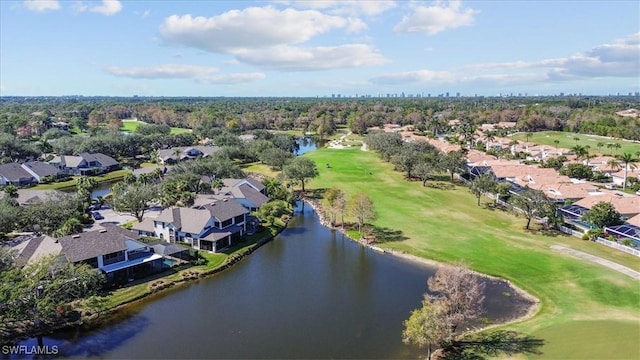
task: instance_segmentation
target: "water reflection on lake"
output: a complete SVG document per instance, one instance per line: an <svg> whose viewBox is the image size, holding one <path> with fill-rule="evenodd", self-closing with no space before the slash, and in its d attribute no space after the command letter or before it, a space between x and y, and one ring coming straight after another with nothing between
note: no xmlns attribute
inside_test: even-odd
<svg viewBox="0 0 640 360"><path fill-rule="evenodd" d="M322 226L316 214L308 205L292 220L291 226L275 239L229 270L207 279L183 286L136 304L112 322L94 330L80 329L62 332L45 339L45 345L59 344L64 355L77 357L98 356L108 358L333 358L416 358L424 352L401 342L402 323L413 309L419 306L426 287L426 279L434 273L435 268L368 249ZM503 281L492 281L487 284L488 319L502 319L516 316L521 299L512 293Z"/></svg>

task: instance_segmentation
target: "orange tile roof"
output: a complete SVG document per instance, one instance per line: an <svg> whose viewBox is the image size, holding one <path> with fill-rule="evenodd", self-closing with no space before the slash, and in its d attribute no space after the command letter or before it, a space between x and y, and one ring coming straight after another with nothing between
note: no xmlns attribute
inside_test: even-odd
<svg viewBox="0 0 640 360"><path fill-rule="evenodd" d="M617 211L623 214L640 214L640 196L630 195L620 195L616 192L602 191L602 195L586 197L574 203L589 209L597 203L602 201L611 203Z"/></svg>

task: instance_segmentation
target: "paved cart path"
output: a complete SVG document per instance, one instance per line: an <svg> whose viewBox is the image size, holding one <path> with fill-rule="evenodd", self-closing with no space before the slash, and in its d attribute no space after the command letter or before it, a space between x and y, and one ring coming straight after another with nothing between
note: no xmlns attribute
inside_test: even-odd
<svg viewBox="0 0 640 360"><path fill-rule="evenodd" d="M550 247L554 250L566 253L581 259L593 262L609 268L634 278L637 280L640 280L640 272L634 270L624 266L608 260L580 251L568 248L563 246L557 245L553 245Z"/></svg>

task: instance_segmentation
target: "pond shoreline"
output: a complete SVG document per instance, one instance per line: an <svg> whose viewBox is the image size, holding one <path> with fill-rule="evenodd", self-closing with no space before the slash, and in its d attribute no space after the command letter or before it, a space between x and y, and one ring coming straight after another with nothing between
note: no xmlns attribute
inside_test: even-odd
<svg viewBox="0 0 640 360"><path fill-rule="evenodd" d="M337 228L332 226L322 205L317 199L302 195L301 200L304 201L312 207L318 216L321 224L331 230L339 232L351 240L356 242L365 247L371 248L375 251L387 254L411 261L436 267L449 266L448 264L406 253L389 249L378 247L367 242L350 237L343 228ZM466 331L463 333L474 333L527 320L535 316L541 308L541 304L540 300L517 286L507 279L478 272L472 270L472 272L478 276L495 281L503 281L516 293L531 303L524 315L505 321Z"/></svg>
<svg viewBox="0 0 640 360"><path fill-rule="evenodd" d="M74 311L72 317L78 319L70 321L69 317L58 322L42 325L37 330L32 322L24 322L9 330L19 331L15 333L7 333L6 329L0 328L0 345L11 344L30 338L50 335L54 332L79 326L99 326L100 322L107 321L109 317L115 316L124 309L140 301L163 293L178 286L188 285L192 282L213 276L230 268L270 241L287 228L288 220L283 226L279 226L274 233L259 240L240 253L229 255L221 265L206 271L199 271L190 267L178 271L183 273L181 278L164 283L164 277L147 281L149 288L141 294L104 310L97 312L87 313L86 309L80 310L85 313Z"/></svg>

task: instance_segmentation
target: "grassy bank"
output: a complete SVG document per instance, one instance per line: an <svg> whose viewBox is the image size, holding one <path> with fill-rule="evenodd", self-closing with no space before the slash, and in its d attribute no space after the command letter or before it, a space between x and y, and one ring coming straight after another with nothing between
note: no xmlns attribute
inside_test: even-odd
<svg viewBox="0 0 640 360"><path fill-rule="evenodd" d="M73 179L67 181L55 183L45 184L40 184L32 188L36 190L57 190L66 191L75 189L78 177L79 176L74 176ZM93 176L99 184L101 183L115 181L120 180L128 173L132 172L129 170L116 170L103 175Z"/></svg>
<svg viewBox="0 0 640 360"><path fill-rule="evenodd" d="M307 188L337 187L345 191L348 196L364 190L373 200L379 217L374 224L387 240L379 246L442 262L452 262L463 258L475 271L506 278L541 300L540 312L534 318L506 327L544 338L546 344L542 351L546 353L545 358L567 357L573 351L571 346L580 346L581 352L594 359L609 358L612 351L621 352L621 357L636 358L640 350L637 340L640 335L640 296L638 281L603 267L566 256L549 249L550 245L558 244L594 254L638 270L640 266L638 259L597 244L566 236L547 236L523 230L525 220L504 212L476 206L475 199L468 189L443 182L430 183L428 187L422 187L421 182L407 182L400 173L393 171L390 165L382 162L374 153L357 150L342 150L322 149L305 155L322 165L329 163L332 167L318 166L321 175L310 182ZM626 330L604 342L589 341L601 337L599 327L586 327L580 332L562 331L580 325L585 321L596 321L606 328L622 328Z"/></svg>
<svg viewBox="0 0 640 360"><path fill-rule="evenodd" d="M213 274L226 268L242 257L247 255L273 237L285 228L284 224L271 226L262 231L250 236L246 236L244 241L219 253L199 252L208 261L204 265L180 267L143 279L134 282L125 287L113 291L104 297L106 309L113 309L156 293L160 290L171 287L179 283Z"/></svg>
<svg viewBox="0 0 640 360"><path fill-rule="evenodd" d="M569 149L577 145L586 146L590 146L590 152L595 152L603 154L615 155L619 155L627 152L633 155L640 150L640 143L634 143L629 141L625 141L617 139L612 139L594 135L570 133L571 132L545 131L540 132L533 132L529 138L529 142L563 148ZM526 141L526 133L513 134L513 139L520 141ZM608 143L620 144L621 148L617 150L613 148L607 148ZM605 145L599 148L596 144L602 143ZM555 144L554 140L558 140L558 145ZM573 138L579 138L578 142Z"/></svg>

